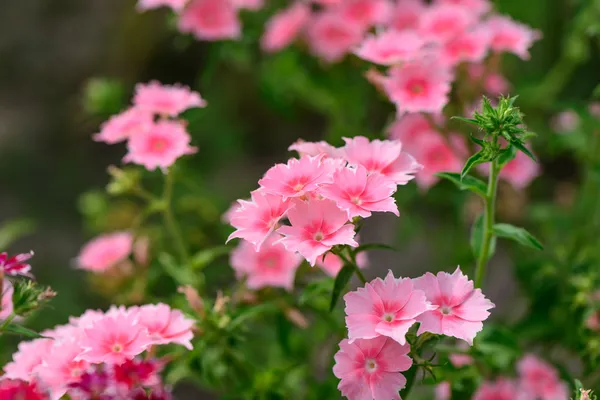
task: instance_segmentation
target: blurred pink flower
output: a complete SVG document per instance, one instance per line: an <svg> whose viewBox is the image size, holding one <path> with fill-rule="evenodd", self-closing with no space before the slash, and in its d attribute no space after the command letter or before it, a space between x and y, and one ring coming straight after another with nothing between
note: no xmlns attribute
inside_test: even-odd
<svg viewBox="0 0 600 400"><path fill-rule="evenodd" d="M490 32L482 28L475 28L461 33L443 44L440 55L440 59L444 64L452 66L456 65L462 62L470 62L474 63L481 62L486 56L488 51L491 38Z"/></svg>
<svg viewBox="0 0 600 400"><path fill-rule="evenodd" d="M14 291L13 287L10 281L4 278L2 286L2 292L0 295L0 321L2 321L9 317L13 312L13 301L12 299Z"/></svg>
<svg viewBox="0 0 600 400"><path fill-rule="evenodd" d="M460 136L454 136L450 142L446 140L436 131L431 130L422 132L411 148L422 164L423 168L416 176L416 182L422 189L428 189L440 179L435 174L441 172L458 172L462 169L463 159L459 154L462 146L464 146L464 139Z"/></svg>
<svg viewBox="0 0 600 400"><path fill-rule="evenodd" d="M307 27L307 39L312 52L327 62L333 63L341 60L351 49L360 44L363 38L364 30L361 26L345 19L338 12L326 11L315 16Z"/></svg>
<svg viewBox="0 0 600 400"><path fill-rule="evenodd" d="M481 15L486 13L492 9L492 3L488 0L437 0L438 3L443 4L452 4L457 6L461 6L464 8L470 10L468 11L477 15Z"/></svg>
<svg viewBox="0 0 600 400"><path fill-rule="evenodd" d="M193 348L191 341L193 334L192 329L195 324L194 320L185 317L181 311L172 308L167 304L159 303L157 304L146 304L136 309L139 325L146 328L151 340L155 344L165 344L174 343L182 345L189 350Z"/></svg>
<svg viewBox="0 0 600 400"><path fill-rule="evenodd" d="M132 251L133 243L133 236L128 232L116 232L118 233L105 234L97 237L89 242L82 248L76 261L77 267L86 270L96 272L103 272L115 266L128 258Z"/></svg>
<svg viewBox="0 0 600 400"><path fill-rule="evenodd" d="M93 140L109 144L113 144L124 141L137 134L148 129L153 123L153 118L151 113L137 109L131 108L121 113L111 117L110 119L102 124L100 132L94 135Z"/></svg>
<svg viewBox="0 0 600 400"><path fill-rule="evenodd" d="M558 373L551 365L531 354L527 354L518 362L517 367L520 378L520 390L527 393L533 398L537 398L541 400L565 400L569 399L569 392L566 384L560 380Z"/></svg>
<svg viewBox="0 0 600 400"><path fill-rule="evenodd" d="M592 102L594 103L590 103L588 107L588 111L590 115L596 118L600 118L600 102Z"/></svg>
<svg viewBox="0 0 600 400"><path fill-rule="evenodd" d="M40 389L36 383L30 383L22 380L4 379L0 379L0 399L5 400L13 400L17 399L28 400L48 400L49 398L45 392L40 390Z"/></svg>
<svg viewBox="0 0 600 400"><path fill-rule="evenodd" d="M422 113L413 113L411 114L404 114L393 122L388 128L388 134L392 139L401 141L405 148L418 149L415 145L420 135L430 133L433 129L431 122Z"/></svg>
<svg viewBox="0 0 600 400"><path fill-rule="evenodd" d="M409 348L408 344L403 346L392 340L382 337L371 339L359 339L351 343L349 340L345 339L340 342L340 349L334 356L336 362L333 368L333 374L341 380L337 388L350 400L400 400L398 393L406 384L406 380L400 372L408 370L412 366L412 361L408 356Z"/></svg>
<svg viewBox="0 0 600 400"><path fill-rule="evenodd" d="M246 241L241 241L239 245L231 253L231 266L236 272L237 279L247 278L247 284L250 289L256 290L266 287L280 287L290 291L293 289L295 274L297 269L302 261L302 258L297 253L286 250L282 244L274 242L279 239L278 235L273 234L264 242L258 252L253 245Z"/></svg>
<svg viewBox="0 0 600 400"><path fill-rule="evenodd" d="M427 7L426 6L423 0L397 0L395 8L391 14L391 19L389 22L390 28L400 31L405 30L416 30L420 23L420 19Z"/></svg>
<svg viewBox="0 0 600 400"><path fill-rule="evenodd" d="M490 315L489 309L493 308L494 304L484 297L480 289L474 289L473 281L469 281L458 267L453 274L439 272L437 276L428 272L421 277L414 279L415 288L424 291L429 301L438 308L420 315L416 319L421 323L417 335L427 332L455 337L464 340L471 345L477 333L483 329L483 323Z"/></svg>
<svg viewBox="0 0 600 400"><path fill-rule="evenodd" d="M0 269L2 269L5 275L15 276L19 275L31 277L30 270L31 270L31 266L27 261L32 258L34 254L32 250L31 252L18 254L11 257L5 252L0 253Z"/></svg>
<svg viewBox="0 0 600 400"><path fill-rule="evenodd" d="M368 174L367 170L360 164L357 168L350 168L346 167L336 171L333 176L333 183L327 184L320 188L319 193L327 199L335 201L338 207L347 212L349 219L359 216L365 218L371 216L371 212L391 212L399 217L399 211L392 194L396 193L397 184L379 173L374 173Z"/></svg>
<svg viewBox="0 0 600 400"><path fill-rule="evenodd" d="M378 25L386 23L392 10L392 3L388 0L346 0L341 2L337 11L340 15L341 18L366 30L373 25Z"/></svg>
<svg viewBox="0 0 600 400"><path fill-rule="evenodd" d="M3 367L5 374L1 377L9 379L18 379L29 382L33 380L34 377L33 372L41 364L43 359L55 341L51 339L42 338L29 341L20 342L18 346L18 351L12 355L12 360Z"/></svg>
<svg viewBox="0 0 600 400"><path fill-rule="evenodd" d="M245 9L253 11L256 11L264 7L265 1L266 0L231 0L234 6L239 9Z"/></svg>
<svg viewBox="0 0 600 400"><path fill-rule="evenodd" d="M230 224L237 229L228 237L227 242L234 238L239 238L247 240L255 246L258 252L262 244L267 238L278 226L279 220L284 217L292 205L289 201L283 199L279 196L268 194L257 189L251 193L252 201L238 200L240 207L230 215Z"/></svg>
<svg viewBox="0 0 600 400"><path fill-rule="evenodd" d="M581 122L581 118L580 118L578 113L573 110L566 110L559 113L552 119L551 124L554 131L560 133L574 132L579 126Z"/></svg>
<svg viewBox="0 0 600 400"><path fill-rule="evenodd" d="M595 331L599 331L600 329L600 311L596 310L588 316L585 322L585 326L589 329ZM0 315L0 319L2 319L1 314Z"/></svg>
<svg viewBox="0 0 600 400"><path fill-rule="evenodd" d="M310 6L306 3L301 1L296 1L285 9L274 14L266 24L266 29L261 39L261 45L262 49L268 52L273 52L278 51L286 47L297 38L301 31L308 22L310 18L311 14Z"/></svg>
<svg viewBox="0 0 600 400"><path fill-rule="evenodd" d="M138 0L137 8L141 11L145 11L151 9L153 9L165 6L165 7L169 7L175 11L178 12L182 11L185 6L189 0Z"/></svg>
<svg viewBox="0 0 600 400"><path fill-rule="evenodd" d="M434 390L435 392L435 400L450 400L451 398L451 385L449 382L445 381L436 385Z"/></svg>
<svg viewBox="0 0 600 400"><path fill-rule="evenodd" d="M484 86L484 90L489 94L494 95L498 95L502 94L507 95L510 89L510 84L502 74L496 73L490 73L485 76L483 84Z"/></svg>
<svg viewBox="0 0 600 400"><path fill-rule="evenodd" d="M427 39L434 42L443 43L453 39L466 32L469 28L475 24L477 20L477 16L468 9L464 7L449 3L435 4L429 7L421 16L418 29L418 33Z"/></svg>
<svg viewBox="0 0 600 400"><path fill-rule="evenodd" d="M328 143L324 141L314 142L308 142L300 139L288 147L288 151L296 151L300 157L307 156L319 156L324 155L336 158L340 156L341 151Z"/></svg>
<svg viewBox="0 0 600 400"><path fill-rule="evenodd" d="M207 103L197 92L193 91L188 87L180 85L163 85L155 80L146 84L137 84L133 100L134 108L159 115L175 117L190 108L201 107L205 107Z"/></svg>
<svg viewBox="0 0 600 400"><path fill-rule="evenodd" d="M414 174L420 171L422 167L412 156L407 153L402 151L402 143L396 140L392 141L388 140L375 140L371 141L367 138L362 136L358 136L353 138L343 138L346 144L342 149L343 156L351 165L356 166L361 165L366 169L368 173L380 173L398 185L404 185L414 178Z"/></svg>
<svg viewBox="0 0 600 400"><path fill-rule="evenodd" d="M35 373L39 378L43 385L51 390L53 399L60 399L67 391L68 385L79 380L80 376L85 373L90 364L85 361L76 359L82 351L80 344L71 338L62 338L62 340L55 340L49 351L44 354L42 359L42 363L35 369Z"/></svg>
<svg viewBox="0 0 600 400"><path fill-rule="evenodd" d="M197 39L210 41L228 39L238 39L241 35L241 27L236 8L232 2L227 0L191 0L189 4L180 15L178 26L181 32L193 34Z"/></svg>
<svg viewBox="0 0 600 400"><path fill-rule="evenodd" d="M517 151L515 158L507 163L502 169L499 175L500 178L506 180L513 186L518 189L525 189L535 178L541 174L541 166L535 161L534 161L521 151ZM489 173L489 164L482 164L477 168L481 173L487 176Z"/></svg>
<svg viewBox="0 0 600 400"><path fill-rule="evenodd" d="M402 31L388 30L380 33L367 36L358 48L354 51L357 56L365 60L376 64L385 65L393 65L405 61L412 60L421 56L420 52L425 43L423 39L413 31Z"/></svg>
<svg viewBox="0 0 600 400"><path fill-rule="evenodd" d="M487 20L486 24L492 35L490 45L492 50L499 52L509 52L515 54L525 60L530 59L529 49L535 41L541 38L541 32L534 30L527 26L517 22L506 16L498 16L491 17Z"/></svg>
<svg viewBox="0 0 600 400"><path fill-rule="evenodd" d="M454 367L459 368L470 365L472 365L474 360L473 360L472 356L471 356L467 354L455 353L448 356L451 363Z"/></svg>
<svg viewBox="0 0 600 400"><path fill-rule="evenodd" d="M335 245L348 245L356 248L358 244L354 239L355 233L353 224L347 224L348 218L347 213L337 207L334 201L313 199L308 202L296 200L295 206L288 211L288 217L292 226L282 226L276 231L285 236L280 241L288 251L296 251L306 258L309 263L314 266L317 258L327 252Z"/></svg>
<svg viewBox="0 0 600 400"><path fill-rule="evenodd" d="M322 269L326 274L335 278L344 265L343 260L339 256L332 253L327 253L324 259L321 257L317 258L316 265ZM363 251L359 253L356 257L357 266L362 269L368 267L368 258L367 253ZM357 237L354 238L358 241Z"/></svg>
<svg viewBox="0 0 600 400"><path fill-rule="evenodd" d="M435 309L427 300L424 292L413 287L413 281L409 278L395 278L390 270L385 279L378 278L355 291L349 293L344 296L346 317L346 323L348 330L348 336L350 340L361 339L371 339L380 336L386 336L403 345L407 342L405 336L411 326L417 322L419 315Z"/></svg>
<svg viewBox="0 0 600 400"><path fill-rule="evenodd" d="M523 397L523 393L520 393L514 382L504 378L500 378L494 382L483 382L473 396L473 400L515 400Z"/></svg>
<svg viewBox="0 0 600 400"><path fill-rule="evenodd" d="M131 137L128 142L128 152L123 160L127 162L143 165L146 169L151 171L161 167L164 173L179 158L184 155L194 154L197 150L195 147L190 146L191 138L182 123L177 121L164 120L160 120L147 129Z"/></svg>

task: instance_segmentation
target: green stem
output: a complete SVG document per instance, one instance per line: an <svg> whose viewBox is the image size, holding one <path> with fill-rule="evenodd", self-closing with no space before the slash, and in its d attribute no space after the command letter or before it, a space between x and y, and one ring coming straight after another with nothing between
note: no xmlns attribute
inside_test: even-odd
<svg viewBox="0 0 600 400"><path fill-rule="evenodd" d="M500 170L497 160L493 160L490 164L489 177L486 197L484 201L485 205L482 238L482 248L478 258L475 273L475 287L479 289L482 285L488 260L490 258L491 244L494 237L493 226L494 226L495 210L495 203L498 179L498 175Z"/></svg>
<svg viewBox="0 0 600 400"><path fill-rule="evenodd" d="M339 253L339 255L343 260L346 263L352 265L356 274L362 283L366 285L367 281L364 275L358 266L356 261L356 257L352 250L351 251L348 247L347 251L348 255L346 255L342 252L343 253Z"/></svg>
<svg viewBox="0 0 600 400"><path fill-rule="evenodd" d="M412 365L410 369L405 373L405 377L407 380L407 382L404 388L400 391L400 395L403 400L406 400L413 386L416 379L418 366L416 365Z"/></svg>
<svg viewBox="0 0 600 400"><path fill-rule="evenodd" d="M189 255L186 248L183 236L174 216L172 209L173 178L173 170L169 169L168 173L166 174L163 198L164 205L162 211L166 227L170 234L183 262L189 265Z"/></svg>
<svg viewBox="0 0 600 400"><path fill-rule="evenodd" d="M11 322L15 319L17 315L15 313L11 313L2 323L0 326L0 333L2 333Z"/></svg>

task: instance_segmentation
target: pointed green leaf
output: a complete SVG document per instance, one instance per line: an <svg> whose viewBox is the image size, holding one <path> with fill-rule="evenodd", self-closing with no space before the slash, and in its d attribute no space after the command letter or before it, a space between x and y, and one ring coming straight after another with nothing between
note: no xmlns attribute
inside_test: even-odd
<svg viewBox="0 0 600 400"><path fill-rule="evenodd" d="M463 179L471 169L475 166L484 162L483 160L483 156L482 152L478 152L470 157L465 164L461 172L461 179Z"/></svg>
<svg viewBox="0 0 600 400"><path fill-rule="evenodd" d="M482 147L485 145L485 142L482 140L476 137L472 134L470 134L470 140L475 143Z"/></svg>
<svg viewBox="0 0 600 400"><path fill-rule="evenodd" d="M472 118L467 118L458 116L454 116L450 118L453 119L468 123L478 125L478 121Z"/></svg>
<svg viewBox="0 0 600 400"><path fill-rule="evenodd" d="M471 229L471 235L470 242L472 251L475 259L478 259L483 247L483 223L484 217L480 214L474 222ZM496 237L493 237L490 246L489 254L488 259L492 257L495 252L496 244Z"/></svg>
<svg viewBox="0 0 600 400"><path fill-rule="evenodd" d="M219 246L217 247L211 248L199 251L191 258L190 264L193 269L203 269L219 257L228 254L231 248L228 246Z"/></svg>
<svg viewBox="0 0 600 400"><path fill-rule="evenodd" d="M474 177L467 175L461 178L461 175L457 173L442 172L434 175L441 178L446 179L452 182L461 190L468 190L482 197L486 196L487 187L486 183Z"/></svg>
<svg viewBox="0 0 600 400"><path fill-rule="evenodd" d="M521 141L517 140L512 140L511 143L514 146L520 151L524 153L534 161L538 162L537 161L537 160L531 151L525 147L525 146Z"/></svg>
<svg viewBox="0 0 600 400"><path fill-rule="evenodd" d="M345 265L339 272L336 277L331 297L330 308L330 312L334 309L337 303L342 292L352 277L354 273L354 267L351 265Z"/></svg>
<svg viewBox="0 0 600 400"><path fill-rule="evenodd" d="M513 226L509 224L500 223L494 225L494 232L497 236L513 240L525 246L533 248L540 250L543 250L543 245L532 235L523 228Z"/></svg>
<svg viewBox="0 0 600 400"><path fill-rule="evenodd" d="M517 150L514 146L509 144L508 147L502 150L497 160L500 167L502 167L515 158Z"/></svg>
<svg viewBox="0 0 600 400"><path fill-rule="evenodd" d="M397 249L389 245L378 243L371 243L367 244L364 244L355 249L354 252L355 255L361 252L372 250L381 250L398 251Z"/></svg>
<svg viewBox="0 0 600 400"><path fill-rule="evenodd" d="M17 324L11 323L4 327L1 333L11 334L15 335L24 336L30 338L44 338L39 333L32 330Z"/></svg>

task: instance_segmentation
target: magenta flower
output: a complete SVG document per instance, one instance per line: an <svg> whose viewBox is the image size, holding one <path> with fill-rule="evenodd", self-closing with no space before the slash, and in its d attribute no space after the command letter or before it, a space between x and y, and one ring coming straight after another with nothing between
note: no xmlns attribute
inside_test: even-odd
<svg viewBox="0 0 600 400"><path fill-rule="evenodd" d="M153 117L151 113L133 108L131 108L123 112L112 117L107 121L102 124L100 132L94 135L93 140L110 144L114 144L126 140L135 135L148 129L153 125Z"/></svg>
<svg viewBox="0 0 600 400"><path fill-rule="evenodd" d="M350 340L361 339L371 339L380 336L389 337L402 345L406 343L405 335L420 315L436 308L428 302L424 292L413 287L413 281L409 278L395 278L390 270L385 279L378 278L355 291L349 293L344 296L346 317L346 324L348 328L348 336Z"/></svg>
<svg viewBox="0 0 600 400"><path fill-rule="evenodd" d="M148 304L137 308L137 315L140 325L146 328L149 335L154 344L165 344L174 343L182 345L189 350L193 348L191 341L193 334L192 329L195 324L194 320L186 318L182 312L162 303L156 304Z"/></svg>
<svg viewBox="0 0 600 400"><path fill-rule="evenodd" d="M131 137L128 142L128 152L124 158L124 162L130 162L141 165L150 171L160 167L165 172L167 168L174 164L177 159L184 155L193 154L198 150L190 145L191 138L181 122L165 120L160 120L147 129Z"/></svg>
<svg viewBox="0 0 600 400"><path fill-rule="evenodd" d="M291 202L287 200L283 200L280 196L265 193L260 190L256 190L251 193L252 201L238 200L240 207L230 215L230 224L237 229L228 237L227 242L234 238L240 238L246 240L254 245L258 252L262 244L267 238L278 226L279 222L286 214L292 206Z"/></svg>
<svg viewBox="0 0 600 400"><path fill-rule="evenodd" d="M181 12L189 0L139 0L137 6L138 10L143 11L163 7L168 7L177 12Z"/></svg>
<svg viewBox="0 0 600 400"><path fill-rule="evenodd" d="M452 4L445 4L444 3L431 6L425 11L421 17L419 26L418 33L433 42L444 43L456 37L464 32L476 22L476 15L466 8Z"/></svg>
<svg viewBox="0 0 600 400"><path fill-rule="evenodd" d="M324 61L332 63L339 61L354 47L358 45L362 41L364 30L360 25L343 18L338 12L330 11L325 11L313 18L307 29L307 39L312 52L317 56L321 57Z"/></svg>
<svg viewBox="0 0 600 400"><path fill-rule="evenodd" d="M398 185L404 185L414 178L414 174L418 172L422 167L412 156L402 151L402 145L400 141L378 140L369 141L366 137L358 136L351 139L344 138L346 144L342 150L344 158L352 165L361 165L366 169L368 173L380 173Z"/></svg>
<svg viewBox="0 0 600 400"><path fill-rule="evenodd" d="M116 266L122 262L127 260L132 251L133 243L133 236L128 232L116 232L118 233L105 234L97 237L85 244L76 260L76 264L78 268L95 272L103 272Z"/></svg>
<svg viewBox="0 0 600 400"><path fill-rule="evenodd" d="M322 161L322 157L318 156L313 157L305 156L298 159L292 158L285 164L277 164L269 169L258 183L265 192L275 195L280 196L285 200L289 198L301 197L305 197L318 189L323 185L332 181L333 165Z"/></svg>
<svg viewBox="0 0 600 400"><path fill-rule="evenodd" d="M413 31L403 31L387 30L386 32L368 36L362 43L359 48L355 50L355 54L359 57L365 60L376 64L388 66L398 64L402 62L412 60L421 56L420 52L425 43L423 39Z"/></svg>
<svg viewBox="0 0 600 400"><path fill-rule="evenodd" d="M529 49L533 43L541 38L541 32L534 30L523 24L517 22L506 16L493 16L487 20L487 26L491 33L491 39L490 46L493 51L500 52L509 52L515 54L524 60L530 59Z"/></svg>
<svg viewBox="0 0 600 400"><path fill-rule="evenodd" d="M27 382L22 380L4 379L0 379L0 399L5 400L13 400L17 399L30 400L47 400L50 398L40 390L37 384Z"/></svg>
<svg viewBox="0 0 600 400"><path fill-rule="evenodd" d="M369 174L364 166L360 165L356 168L343 168L335 172L333 176L333 183L324 185L320 190L320 194L327 199L335 201L338 207L348 213L348 218L351 219L357 216L365 218L371 216L371 212L391 212L399 216L398 208L393 197L397 187L396 183L383 175L377 172Z"/></svg>
<svg viewBox="0 0 600 400"><path fill-rule="evenodd" d="M340 150L336 148L328 143L324 141L314 142L308 142L300 139L288 147L288 151L296 151L300 157L309 156L314 156L331 157L336 158L340 157Z"/></svg>
<svg viewBox="0 0 600 400"><path fill-rule="evenodd" d="M455 337L464 340L471 345L477 333L484 327L482 322L488 318L490 314L488 310L494 307L493 303L484 297L480 289L474 289L474 284L457 268L453 274L440 272L436 275L429 273L413 280L416 288L424 291L428 299L436 308L417 317L420 325L417 335L427 332Z"/></svg>
<svg viewBox="0 0 600 400"><path fill-rule="evenodd" d="M178 26L181 32L193 34L197 39L211 41L227 39L238 39L241 35L241 28L237 9L231 1L215 0L191 0L189 4L180 15Z"/></svg>
<svg viewBox="0 0 600 400"><path fill-rule="evenodd" d="M313 199L309 202L296 201L294 208L288 210L288 217L292 226L282 226L276 231L284 236L280 241L288 251L298 251L314 267L317 257L324 254L336 245L348 245L356 248L358 244L354 239L355 233L353 224L347 224L348 217L346 212L338 208L333 201Z"/></svg>
<svg viewBox="0 0 600 400"><path fill-rule="evenodd" d="M483 382L473 396L473 400L513 400L523 398L523 393L519 393L517 386L514 382L504 378L500 378L494 382Z"/></svg>
<svg viewBox="0 0 600 400"><path fill-rule="evenodd" d="M78 342L68 338L63 338L63 340L55 340L53 345L47 353L45 353L41 365L36 368L35 372L37 376L44 385L51 390L53 398L60 399L67 391L70 384L78 381L83 373L85 373L90 364L85 361L76 359L82 351L82 349Z"/></svg>
<svg viewBox="0 0 600 400"><path fill-rule="evenodd" d="M10 281L4 278L2 288L2 293L0 293L0 321L2 321L9 317L13 312L13 302L12 298L14 291L13 287Z"/></svg>
<svg viewBox="0 0 600 400"><path fill-rule="evenodd" d="M30 271L32 267L26 262L34 256L33 250L28 253L22 253L11 257L5 252L0 253L0 269L2 269L4 274L14 276L20 275L24 276L31 277Z"/></svg>
<svg viewBox="0 0 600 400"><path fill-rule="evenodd" d="M290 291L293 289L295 276L296 271L303 259L297 253L286 250L284 246L280 243L274 243L279 239L278 235L270 235L263 244L258 252L250 242L243 241L231 252L231 265L235 271L238 279L247 278L247 286L251 289L256 290L266 287L280 287Z"/></svg>
<svg viewBox="0 0 600 400"><path fill-rule="evenodd" d="M349 340L345 339L340 342L340 349L334 356L336 362L333 368L333 374L341 380L337 388L350 400L400 400L398 393L406 384L406 380L400 372L408 370L412 364L412 360L408 357L409 345L401 345L390 339L382 337L371 339L359 339L351 343Z"/></svg>
<svg viewBox="0 0 600 400"><path fill-rule="evenodd" d="M165 116L175 117L190 108L201 107L205 107L207 103L197 92L193 91L188 87L179 85L163 85L156 81L153 81L146 84L137 84L136 87L133 102L135 108L147 112Z"/></svg>
<svg viewBox="0 0 600 400"><path fill-rule="evenodd" d="M296 1L287 8L276 13L266 24L266 30L261 39L261 46L264 51L271 52L278 51L286 47L297 38L303 28L309 21L311 14L310 6L306 3L301 1Z"/></svg>
<svg viewBox="0 0 600 400"><path fill-rule="evenodd" d="M332 253L327 253L324 258L319 256L317 259L316 265L320 268L328 275L335 278L344 265L344 261L339 256ZM366 268L368 265L368 257L366 252L361 252L357 254L356 259L357 266L362 269ZM358 239L356 236L355 238L357 241Z"/></svg>
<svg viewBox="0 0 600 400"><path fill-rule="evenodd" d="M518 362L517 367L520 378L520 385L519 390L528 394L532 398L543 400L567 400L569 397L569 392L566 384L560 380L558 373L551 365L531 354L527 354Z"/></svg>
<svg viewBox="0 0 600 400"><path fill-rule="evenodd" d="M50 350L54 342L52 339L47 339L43 338L30 341L24 341L19 343L17 352L12 355L12 361L6 364L3 368L5 373L2 378L13 379L17 379L29 382L34 378L34 371L41 364L44 357Z"/></svg>

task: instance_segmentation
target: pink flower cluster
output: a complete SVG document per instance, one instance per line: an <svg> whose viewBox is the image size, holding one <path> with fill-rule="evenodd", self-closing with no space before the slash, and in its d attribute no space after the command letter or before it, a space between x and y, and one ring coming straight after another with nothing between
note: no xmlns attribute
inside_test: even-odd
<svg viewBox="0 0 600 400"><path fill-rule="evenodd" d="M31 266L26 262L34 256L33 250L28 253L24 253L9 257L7 253L5 252L0 253L0 271L5 275L14 276L19 275L31 277L29 271L31 270Z"/></svg>
<svg viewBox="0 0 600 400"><path fill-rule="evenodd" d="M191 138L186 129L185 122L176 118L188 108L205 107L206 103L199 94L186 87L178 85L163 85L154 81L147 84L137 84L132 107L113 117L103 124L99 133L94 136L94 140L111 144L127 141L128 152L123 161L142 165L149 170L160 168L164 171L183 155L196 153L197 149L190 146Z"/></svg>
<svg viewBox="0 0 600 400"><path fill-rule="evenodd" d="M131 398L122 396L122 392L128 393L141 387L152 386L159 383L158 375L160 364L148 360L142 361L138 357L153 346L167 344L180 344L191 350L192 329L195 322L187 318L178 310L171 309L168 305L160 303L127 308L114 306L105 313L99 311L89 310L78 318L71 318L70 323L42 332L42 338L27 342L21 342L11 362L4 366L4 378L34 383L50 393L52 399L58 399L66 393L72 394L85 389L85 380L98 374L110 374L112 392L101 393L114 396L106 399ZM141 370L145 371L145 379L132 380L132 377L141 375ZM91 398L83 396L74 398Z"/></svg>
<svg viewBox="0 0 600 400"><path fill-rule="evenodd" d="M260 187L251 193L251 200L238 200L239 205L227 213L227 220L236 229L227 239L240 238L244 240L232 256L232 263L238 274L248 276L249 285L256 288L267 285L291 288L295 270L300 263L297 252L312 265L329 263L337 264L334 269L339 269L339 258L322 259L335 245L357 247L354 222L359 218L369 217L374 212L389 212L400 215L393 196L398 186L408 183L421 168L412 156L403 151L400 141L370 141L363 136L351 139L345 139L346 143L342 148L336 148L324 142L314 143L299 141L289 148L299 153L300 158L292 158L285 164L277 164L268 170L258 182ZM285 218L290 224L281 224Z"/></svg>
<svg viewBox="0 0 600 400"><path fill-rule="evenodd" d="M471 345L477 333L483 329L483 322L490 314L488 310L495 307L458 268L453 274L441 272L436 275L428 273L418 278L395 278L391 272L383 279L378 278L344 297L348 338L340 342L340 350L335 356L334 374L341 379L338 389L350 400L379 400L400 399L398 392L406 385L406 379L399 373L410 368L412 361L407 355L411 348L405 336L415 323L420 323L417 335L427 332L460 338Z"/></svg>

